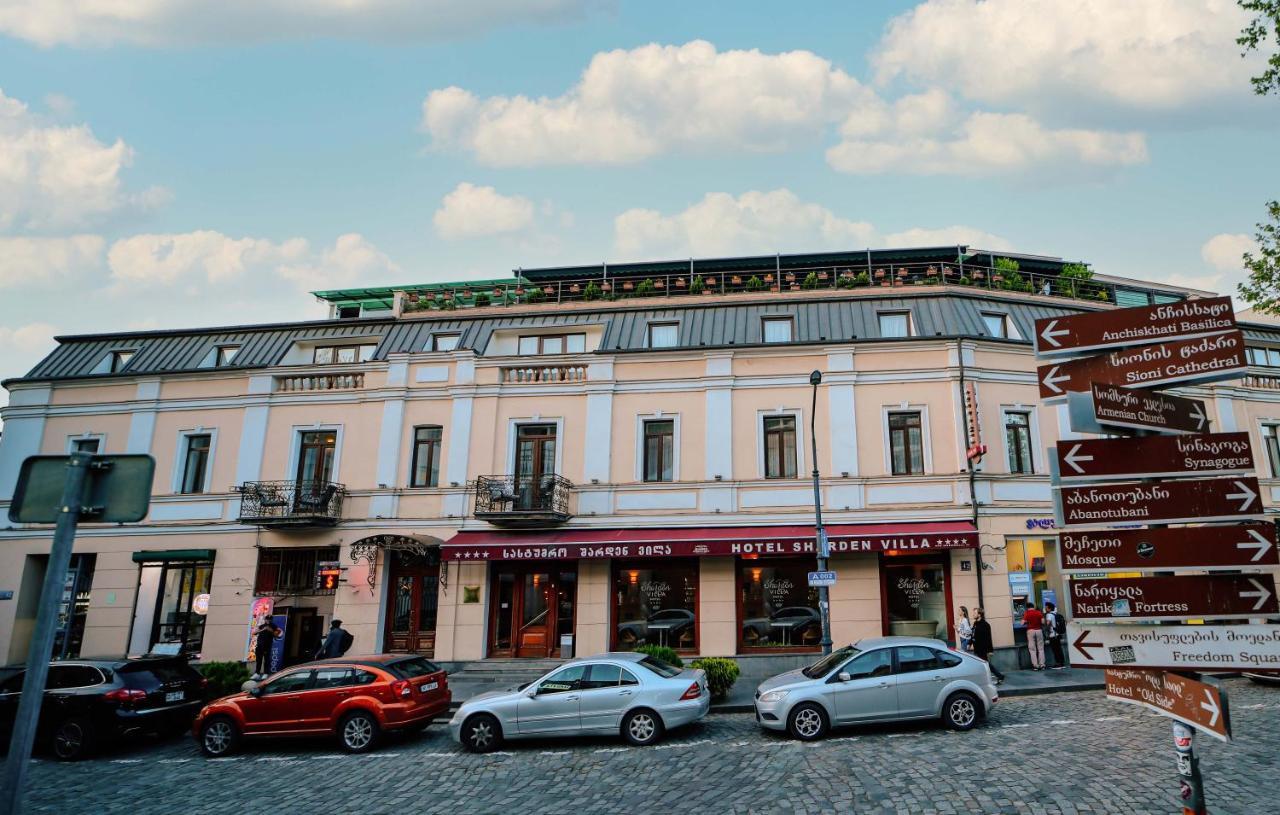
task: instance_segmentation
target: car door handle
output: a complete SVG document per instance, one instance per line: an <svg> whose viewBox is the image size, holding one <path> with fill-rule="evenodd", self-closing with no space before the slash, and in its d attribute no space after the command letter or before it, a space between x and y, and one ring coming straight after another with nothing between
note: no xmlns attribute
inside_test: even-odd
<svg viewBox="0 0 1280 815"><path fill-rule="evenodd" d="M941 675L936 675L932 678L934 682L939 682L944 681L945 677Z"/></svg>
<svg viewBox="0 0 1280 815"><path fill-rule="evenodd" d="M883 688L885 688L889 686L889 682L882 682L878 684L878 687Z"/></svg>
<svg viewBox="0 0 1280 815"><path fill-rule="evenodd" d="M572 696L567 696L565 697L565 701L578 701L579 697L576 695L570 695Z"/></svg>
<svg viewBox="0 0 1280 815"><path fill-rule="evenodd" d="M632 691L628 690L622 690L624 691L620 691L618 695L623 696L628 696L632 695Z"/></svg>

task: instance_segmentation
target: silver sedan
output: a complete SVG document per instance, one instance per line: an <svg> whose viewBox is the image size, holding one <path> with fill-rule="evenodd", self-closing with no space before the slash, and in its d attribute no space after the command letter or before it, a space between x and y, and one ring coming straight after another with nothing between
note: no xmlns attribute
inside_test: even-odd
<svg viewBox="0 0 1280 815"><path fill-rule="evenodd" d="M666 730L693 722L707 715L711 701L704 670L679 669L641 653L610 653L572 660L532 682L510 690L483 693L464 702L450 722L451 737L472 752L484 753L497 749L504 740L537 737L619 734L633 745L654 745Z"/></svg>
<svg viewBox="0 0 1280 815"><path fill-rule="evenodd" d="M765 729L784 730L797 739L809 741L823 738L832 726L881 721L939 718L955 730L969 730L998 702L998 694L987 662L952 649L936 639L897 636L866 639L838 650L807 667L775 676L760 684L755 696L756 722Z"/></svg>

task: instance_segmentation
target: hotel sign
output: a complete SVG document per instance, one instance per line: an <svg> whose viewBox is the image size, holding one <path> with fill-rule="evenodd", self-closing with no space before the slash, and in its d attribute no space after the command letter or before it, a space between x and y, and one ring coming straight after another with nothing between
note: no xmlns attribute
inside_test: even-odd
<svg viewBox="0 0 1280 815"><path fill-rule="evenodd" d="M1248 434L1243 432L1230 433L1152 436L1122 439L1057 441L1058 472L1060 481L1118 480L1138 478L1159 478L1195 475L1224 475L1250 473L1255 467Z"/></svg>
<svg viewBox="0 0 1280 815"><path fill-rule="evenodd" d="M1252 477L1173 480L1161 483L1134 482L1102 485L1068 486L1056 488L1055 508L1059 527L1155 523L1191 523L1220 520L1240 520L1264 514L1258 481Z"/></svg>
<svg viewBox="0 0 1280 815"><path fill-rule="evenodd" d="M1212 336L1115 350L1095 356L1043 365L1037 369L1040 397L1045 402L1065 400L1067 392L1090 391L1094 383L1149 388L1185 383L1200 383L1240 377L1246 369L1244 334L1237 330Z"/></svg>
<svg viewBox="0 0 1280 815"><path fill-rule="evenodd" d="M1143 307L1102 311L1071 316L1040 319L1035 322L1036 355L1040 357L1076 355L1084 352L1141 345L1156 342L1193 339L1235 330L1236 325L1230 296Z"/></svg>
<svg viewBox="0 0 1280 815"><path fill-rule="evenodd" d="M1280 566L1280 551L1277 547L1275 523L1266 522L1235 525L1114 530L1091 532L1063 532L1059 537L1063 573L1074 574L1121 571L1188 569L1213 571L1249 568L1272 568Z"/></svg>
<svg viewBox="0 0 1280 815"><path fill-rule="evenodd" d="M1109 699L1141 706L1175 719L1224 741L1231 739L1230 722L1226 696L1217 686L1158 670L1115 668L1107 668L1105 672L1106 693Z"/></svg>
<svg viewBox="0 0 1280 815"><path fill-rule="evenodd" d="M1198 618L1239 618L1276 616L1280 611L1271 574L1232 574L1071 580L1068 590L1073 618L1079 620L1135 620L1150 621Z"/></svg>

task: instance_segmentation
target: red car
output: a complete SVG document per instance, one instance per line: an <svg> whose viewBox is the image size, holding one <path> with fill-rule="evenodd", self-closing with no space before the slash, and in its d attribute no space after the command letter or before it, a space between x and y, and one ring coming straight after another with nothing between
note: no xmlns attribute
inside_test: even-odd
<svg viewBox="0 0 1280 815"><path fill-rule="evenodd" d="M389 654L321 660L281 671L244 692L221 698L205 706L194 720L193 734L206 756L219 757L232 753L243 738L335 735L344 749L356 753L371 750L385 731L419 731L448 710L452 698L443 669L419 656Z"/></svg>

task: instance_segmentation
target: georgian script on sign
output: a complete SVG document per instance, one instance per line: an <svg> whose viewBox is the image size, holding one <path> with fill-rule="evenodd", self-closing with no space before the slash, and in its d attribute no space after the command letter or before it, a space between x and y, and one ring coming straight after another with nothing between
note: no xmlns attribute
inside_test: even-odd
<svg viewBox="0 0 1280 815"><path fill-rule="evenodd" d="M1109 699L1142 706L1178 720L1222 740L1230 739L1230 723L1226 697L1216 686L1164 671L1134 668L1107 668L1105 672L1106 692Z"/></svg>
<svg viewBox="0 0 1280 815"><path fill-rule="evenodd" d="M1068 624L1067 641L1070 645L1072 666L1094 668L1114 666L1160 668L1183 671L1206 670L1229 671L1280 671L1280 625L1133 625L1113 624L1085 626L1072 622Z"/></svg>
<svg viewBox="0 0 1280 815"><path fill-rule="evenodd" d="M1276 525L1268 522L1231 525L1064 532L1059 535L1063 573L1188 569L1215 571L1248 568L1269 568L1280 566L1280 551L1277 547Z"/></svg>
<svg viewBox="0 0 1280 815"><path fill-rule="evenodd" d="M1134 346L1152 342L1190 339L1230 331L1236 328L1231 298L1220 297L1175 303L1096 312L1037 320L1035 324L1036 354L1040 357L1060 356L1124 346Z"/></svg>
<svg viewBox="0 0 1280 815"><path fill-rule="evenodd" d="M1043 365L1037 369L1041 401L1049 402L1065 400L1067 392L1089 392L1094 383L1142 388L1152 388L1181 383L1199 383L1234 378L1243 375L1246 367L1244 336L1240 331L1234 331L1196 339L1161 343L1134 348L1119 349L1095 356Z"/></svg>
<svg viewBox="0 0 1280 815"><path fill-rule="evenodd" d="M1272 616L1279 612L1273 577L1268 574L1244 575L1214 575L1095 579L1073 579L1068 587L1073 618L1081 620L1179 620L1191 618L1239 618Z"/></svg>
<svg viewBox="0 0 1280 815"><path fill-rule="evenodd" d="M1181 433L1202 433L1210 429L1210 421L1201 401L1164 394L1131 389L1120 386L1093 383L1091 387L1093 416L1096 422L1103 425Z"/></svg>
<svg viewBox="0 0 1280 815"><path fill-rule="evenodd" d="M1243 432L1228 433L1154 436L1119 439L1057 441L1059 476L1062 481L1113 480L1128 478L1143 478L1238 474L1252 471L1254 467L1249 435Z"/></svg>
<svg viewBox="0 0 1280 815"><path fill-rule="evenodd" d="M1055 507L1059 527L1108 526L1119 524L1199 522L1204 521L1245 519L1263 514L1258 481L1251 477L1173 480L1158 484L1132 483L1055 487Z"/></svg>

